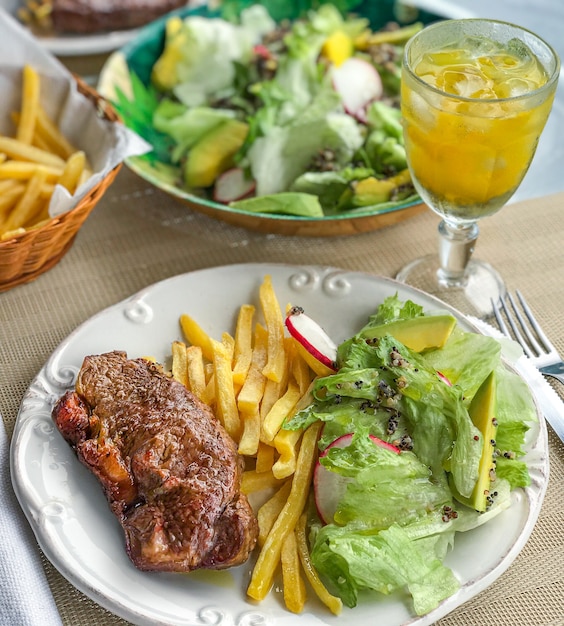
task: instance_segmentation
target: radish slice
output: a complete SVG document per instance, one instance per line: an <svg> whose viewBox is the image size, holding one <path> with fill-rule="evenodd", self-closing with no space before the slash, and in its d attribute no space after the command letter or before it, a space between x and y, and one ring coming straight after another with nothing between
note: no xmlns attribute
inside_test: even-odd
<svg viewBox="0 0 564 626"><path fill-rule="evenodd" d="M452 382L443 374L439 371L437 371L437 374L440 379L446 384L450 387L452 387Z"/></svg>
<svg viewBox="0 0 564 626"><path fill-rule="evenodd" d="M242 168L232 168L222 173L216 180L214 188L214 200L224 203L227 203L245 198L253 195L256 185L255 181L246 177Z"/></svg>
<svg viewBox="0 0 564 626"><path fill-rule="evenodd" d="M337 346L318 323L304 313L303 308L295 306L290 310L285 320L285 324L290 334L296 341L301 354L316 374L323 376L333 374L336 370Z"/></svg>
<svg viewBox="0 0 564 626"><path fill-rule="evenodd" d="M313 484L314 486L314 495L317 512L319 517L324 524L328 524L334 522L334 515L341 500L346 492L347 486L353 479L334 472L328 469L318 460L314 470ZM335 448L343 448L350 445L353 437L353 433L348 433L338 438L327 447L320 456L320 459L327 455L330 449ZM401 452L399 448L380 439L370 434L370 438L374 444L387 449L397 454Z"/></svg>
<svg viewBox="0 0 564 626"><path fill-rule="evenodd" d="M346 111L361 121L365 118L365 112L367 107L372 101L380 99L383 94L383 88L380 76L375 67L367 61L356 57L351 57L337 67L333 68L332 75L333 86L340 95Z"/></svg>

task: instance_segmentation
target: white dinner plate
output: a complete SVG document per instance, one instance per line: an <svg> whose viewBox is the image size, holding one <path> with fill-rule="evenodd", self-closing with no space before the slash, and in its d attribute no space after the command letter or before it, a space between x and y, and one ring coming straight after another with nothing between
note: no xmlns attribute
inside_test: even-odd
<svg viewBox="0 0 564 626"><path fill-rule="evenodd" d="M85 35L72 35L44 36L34 32L34 36L48 51L57 56L83 56L106 53L120 48L138 35L140 29L131 29L120 31L115 31ZM17 17L18 9L26 4L21 0L0 0L0 7Z"/></svg>
<svg viewBox="0 0 564 626"><path fill-rule="evenodd" d="M485 525L458 536L446 561L462 584L459 591L426 616L414 618L405 597L365 597L354 610L346 608L338 619L311 596L302 615L291 614L284 607L282 594L274 589L261 604L253 604L246 595L251 563L227 571L186 574L148 573L137 570L126 555L122 530L108 506L97 480L79 461L53 425L51 411L54 403L72 384L85 356L116 349L125 350L131 358L151 355L163 362L170 354L171 342L182 338L178 317L186 312L196 319L207 332L219 339L223 331L233 331L239 305L248 302L258 304L258 289L265 275L270 274L279 301L302 306L338 342L354 334L387 296L397 293L401 299L413 299L428 310L449 308L430 296L387 278L325 267L260 264L244 264L207 269L173 277L149 287L126 300L103 311L77 328L55 351L26 391L17 420L11 448L11 467L14 489L45 556L75 587L108 610L136 624L264 626L343 624L355 626L377 623L389 626L426 626L445 615L487 587L511 564L529 537L538 516L548 480L548 448L546 427L542 418L529 432L526 457L532 480L530 487L513 491L511 507ZM465 330L476 330L464 317L452 310Z"/></svg>
<svg viewBox="0 0 564 626"><path fill-rule="evenodd" d="M55 55L60 57L77 56L85 56L99 54L103 54L117 50L136 37L140 29L130 29L121 31L112 31L98 34L76 35L71 34L67 35L51 36L34 33L38 41L50 52Z"/></svg>

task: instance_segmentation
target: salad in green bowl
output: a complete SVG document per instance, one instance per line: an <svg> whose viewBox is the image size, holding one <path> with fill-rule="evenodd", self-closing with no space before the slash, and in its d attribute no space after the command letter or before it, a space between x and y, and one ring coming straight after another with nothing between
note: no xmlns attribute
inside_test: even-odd
<svg viewBox="0 0 564 626"><path fill-rule="evenodd" d="M404 42L423 25L419 22L403 27L394 22L379 30L371 28L370 18L341 12L334 4L323 4L302 14L298 19L274 21L265 5L252 3L241 10L233 21L224 17L229 11L213 14L206 8L174 13L148 30L142 40L132 42L119 53L120 62L126 61L119 81L101 80L100 91L110 96L125 123L148 141L154 149L148 154L135 159L135 170L159 178L161 185L200 201L249 214L318 219L364 216L420 203L407 170L399 106L400 60ZM112 79L118 74L114 58Z"/></svg>

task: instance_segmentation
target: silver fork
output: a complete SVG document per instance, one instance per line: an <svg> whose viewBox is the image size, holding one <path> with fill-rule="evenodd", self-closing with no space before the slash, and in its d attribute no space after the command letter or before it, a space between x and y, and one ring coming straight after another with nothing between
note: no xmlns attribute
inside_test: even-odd
<svg viewBox="0 0 564 626"><path fill-rule="evenodd" d="M520 292L516 290L516 295L520 305L520 308L512 295L507 293L507 299L511 306L502 298L499 303L493 303L493 309L497 322L502 333L518 342L527 356L542 374L552 377L564 384L564 361L553 345L548 339L535 318L530 308ZM502 312L505 316L507 323L506 323Z"/></svg>

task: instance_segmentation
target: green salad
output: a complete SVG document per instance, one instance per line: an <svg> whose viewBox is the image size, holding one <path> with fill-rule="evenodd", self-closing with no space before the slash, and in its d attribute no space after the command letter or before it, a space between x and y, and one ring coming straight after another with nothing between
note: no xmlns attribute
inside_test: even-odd
<svg viewBox="0 0 564 626"><path fill-rule="evenodd" d="M526 433L538 416L527 384L501 361L501 343L493 338L462 330L451 315L425 315L421 306L394 296L387 298L358 334L338 346L336 374L315 379L312 404L286 422L284 429L301 429L319 420L325 422L319 442L320 454L314 477L314 501L310 513L311 560L330 590L351 608L356 605L360 594L370 590L384 594L409 592L414 613L423 616L459 589L459 581L443 561L458 532L465 532L487 522L509 506L511 490L530 484L529 472L523 458Z"/></svg>
<svg viewBox="0 0 564 626"><path fill-rule="evenodd" d="M296 215L311 218L391 208L417 199L407 168L399 110L400 61L403 44L422 24L400 28L396 25L373 33L366 18L343 15L333 4L325 4L294 21L275 22L264 6L257 4L242 10L236 22L198 15L172 16L166 23L164 47L151 69L148 86L132 74L133 98L118 90L116 106L126 122L154 145L153 159L173 184L194 195L250 212Z"/></svg>

